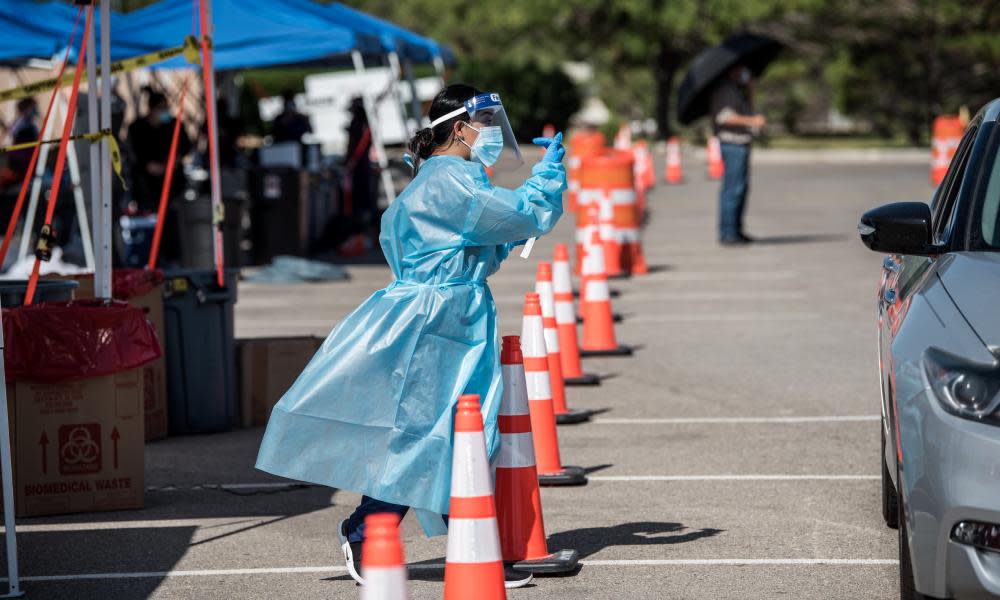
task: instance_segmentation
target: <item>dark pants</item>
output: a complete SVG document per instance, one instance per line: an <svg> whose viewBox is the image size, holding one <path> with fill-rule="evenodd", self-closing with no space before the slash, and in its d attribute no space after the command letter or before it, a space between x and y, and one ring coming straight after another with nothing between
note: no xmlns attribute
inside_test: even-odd
<svg viewBox="0 0 1000 600"><path fill-rule="evenodd" d="M362 496L361 502L350 517L348 519L346 528L348 536L348 541L353 543L364 541L364 521L367 516L380 513L389 513L398 515L401 520L408 511L410 507L385 502L366 496Z"/></svg>
<svg viewBox="0 0 1000 600"><path fill-rule="evenodd" d="M346 525L348 541L354 543L359 542L363 542L365 529L364 522L365 518L369 515L381 513L389 513L398 515L401 520L409 510L409 507L385 502L366 496L362 496L361 502L349 518ZM448 522L448 518L446 514L443 518L446 526Z"/></svg>
<svg viewBox="0 0 1000 600"><path fill-rule="evenodd" d="M748 190L750 149L750 144L730 144L722 143L721 152L724 165L724 174L720 193L719 212L719 238L725 240L738 238L743 232L743 216L745 209Z"/></svg>

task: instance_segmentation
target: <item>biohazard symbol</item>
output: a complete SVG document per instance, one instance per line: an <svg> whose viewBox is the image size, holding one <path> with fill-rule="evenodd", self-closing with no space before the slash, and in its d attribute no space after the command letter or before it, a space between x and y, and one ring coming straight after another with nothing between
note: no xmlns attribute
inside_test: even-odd
<svg viewBox="0 0 1000 600"><path fill-rule="evenodd" d="M101 470L101 436L100 425L96 423L88 424L64 425L59 428L59 461L60 473L64 475L72 475L96 473Z"/></svg>

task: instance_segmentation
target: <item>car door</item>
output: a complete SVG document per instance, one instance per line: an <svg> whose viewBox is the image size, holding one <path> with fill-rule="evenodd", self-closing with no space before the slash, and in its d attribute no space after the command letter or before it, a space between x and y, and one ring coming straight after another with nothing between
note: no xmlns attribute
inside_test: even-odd
<svg viewBox="0 0 1000 600"><path fill-rule="evenodd" d="M891 350L893 340L904 318L913 296L920 291L920 283L936 261L937 257L890 254L884 258L882 275L878 293L878 314L879 359L882 387L882 413L887 445L895 440L894 430L895 420L892 395L894 388L893 375L894 371ZM972 147L979 128L975 123L970 125L959 145L948 172L935 194L932 204L932 232L934 244L943 244L950 232ZM885 456L895 458L897 453L887 451ZM890 473L895 472L890 463Z"/></svg>

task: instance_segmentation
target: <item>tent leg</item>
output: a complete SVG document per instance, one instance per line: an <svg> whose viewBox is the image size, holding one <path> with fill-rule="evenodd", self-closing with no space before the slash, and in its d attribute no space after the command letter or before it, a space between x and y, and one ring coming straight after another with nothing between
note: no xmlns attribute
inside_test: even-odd
<svg viewBox="0 0 1000 600"><path fill-rule="evenodd" d="M403 68L410 92L411 98L410 102L411 106L410 110L418 130L424 126L424 121L422 113L421 102L419 98L416 84L412 61L408 59L403 64Z"/></svg>
<svg viewBox="0 0 1000 600"><path fill-rule="evenodd" d="M67 159L74 198L78 224L79 225L85 259L85 266L89 271L94 271L94 254L89 221L87 213L84 195L81 184L79 165L75 143L71 142L67 146Z"/></svg>
<svg viewBox="0 0 1000 600"><path fill-rule="evenodd" d="M445 76L445 67L444 62L440 55L436 55L433 60L433 64L436 73L438 77L442 88L446 85Z"/></svg>
<svg viewBox="0 0 1000 600"><path fill-rule="evenodd" d="M40 196L49 153L51 145L46 144L41 146L32 185L27 212L25 216L25 223L19 245L17 262L21 262L27 257L35 223ZM47 124L46 130L43 134L43 139L51 139L55 125L54 113ZM56 106L60 109L65 100L61 97L59 102Z"/></svg>
<svg viewBox="0 0 1000 600"><path fill-rule="evenodd" d="M6 551L7 573L9 587L8 593L1 597L7 598L18 597L25 595L20 588L17 548L10 437L8 405L5 385L0 385L0 471L2 471L2 484L4 516ZM0 383L6 380L3 360L4 346L2 327L0 325Z"/></svg>
<svg viewBox="0 0 1000 600"><path fill-rule="evenodd" d="M110 299L112 295L112 175L110 147L110 141L103 137L100 143L100 165L101 191L99 199L93 203L96 210L93 217L99 232L95 270L95 297ZM110 54L110 31L111 27L110 8L110 0L100 0L101 18L101 94L100 119L101 129L112 129L111 110L112 99L110 70L106 65L111 65Z"/></svg>
<svg viewBox="0 0 1000 600"><path fill-rule="evenodd" d="M372 141L375 148L380 169L383 188L389 204L393 202L396 196L392 177L389 171L387 157L380 133L380 128L377 123L377 117L371 97L367 87L365 87L362 97L372 136ZM351 53L353 63L357 73L361 78L366 74L362 56L359 51L355 50Z"/></svg>
<svg viewBox="0 0 1000 600"><path fill-rule="evenodd" d="M392 93L398 105L403 126L403 130L405 131L407 140L412 137L414 130L411 129L409 120L407 117L406 107L401 94L399 83L401 75L401 69L399 57L397 52L392 52L387 54L392 79L391 86Z"/></svg>

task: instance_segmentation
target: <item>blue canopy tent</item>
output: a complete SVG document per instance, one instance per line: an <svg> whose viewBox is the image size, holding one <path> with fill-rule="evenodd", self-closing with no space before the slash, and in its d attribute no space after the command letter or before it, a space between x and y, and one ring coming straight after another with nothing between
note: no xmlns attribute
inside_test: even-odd
<svg viewBox="0 0 1000 600"><path fill-rule="evenodd" d="M31 0L4 0L0 5L0 62L9 63L20 63L33 58L49 59L64 49L76 18L77 11L75 7L62 3L53 1L38 3ZM81 20L77 36L82 35L83 25Z"/></svg>

